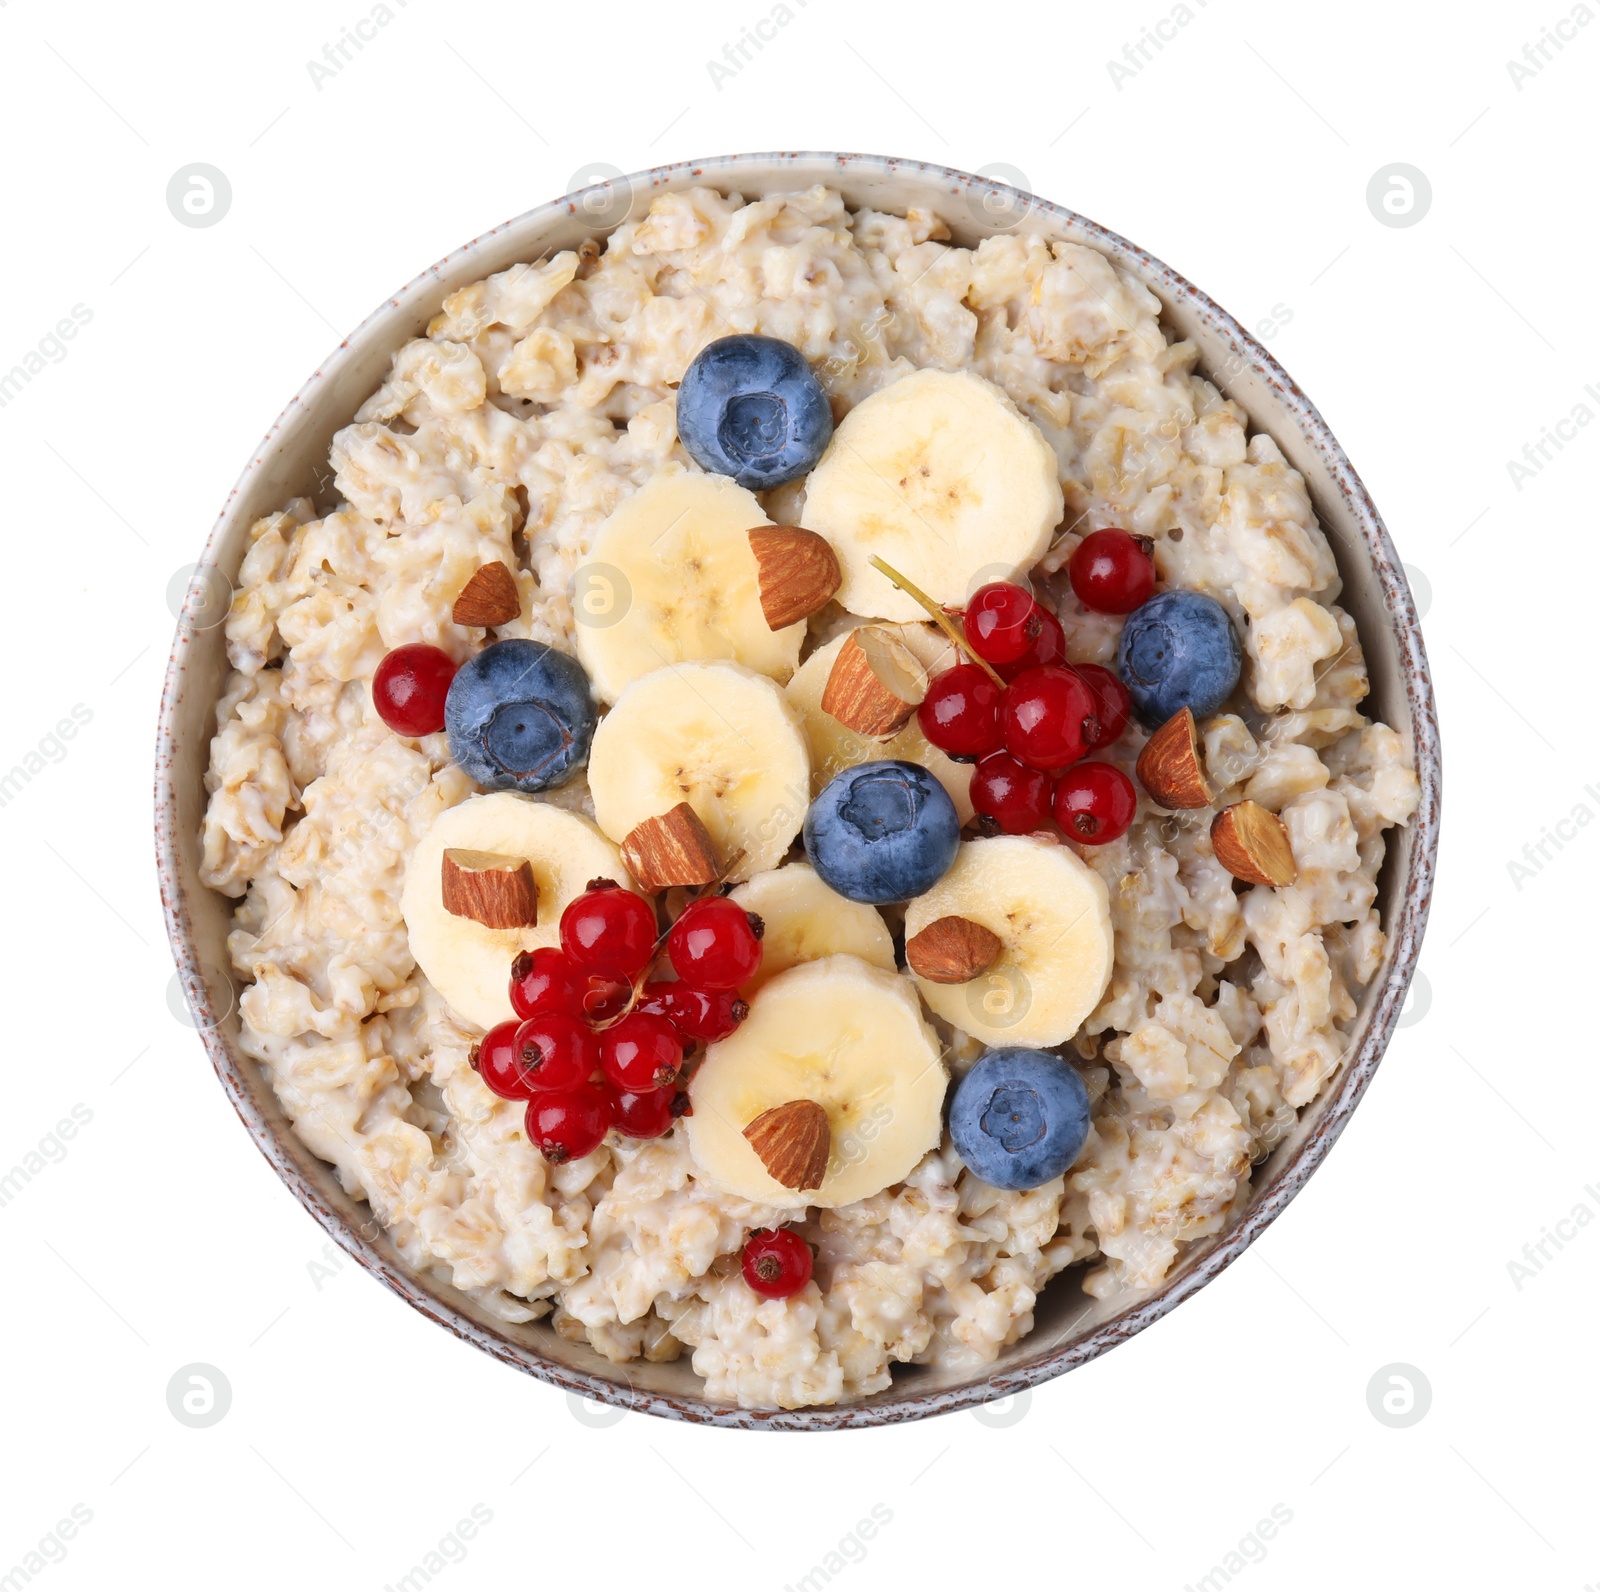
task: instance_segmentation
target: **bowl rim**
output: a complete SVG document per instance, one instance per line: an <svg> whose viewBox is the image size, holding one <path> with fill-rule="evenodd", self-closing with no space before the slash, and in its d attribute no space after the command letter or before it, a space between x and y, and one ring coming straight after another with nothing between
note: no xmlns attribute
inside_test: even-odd
<svg viewBox="0 0 1600 1592"><path fill-rule="evenodd" d="M744 153L681 161L605 180L535 207L468 241L383 300L322 362L285 406L224 501L197 568L210 569L244 495L271 457L276 439L348 357L354 343L491 240L578 213L585 195L631 196L693 177L736 189L741 170L801 163L891 179L910 174L967 190L969 203L993 201L1041 215L1131 270L1163 298L1179 302L1231 346L1242 371L1259 377L1324 466L1358 527L1389 614L1421 792L1394 921L1385 925L1389 971L1348 1063L1314 1128L1271 1182L1254 1194L1244 1216L1214 1239L1202 1258L1078 1339L952 1388L918 1393L913 1385L856 1402L789 1410L746 1410L700 1396L667 1395L634 1388L621 1365L611 1377L565 1365L474 1320L378 1249L376 1221L353 1224L331 1206L284 1146L245 1078L252 1064L225 1039L197 950L182 882L181 851L196 842L178 826L176 718L193 631L180 619L163 683L156 748L155 841L164 918L182 986L213 1067L251 1138L299 1201L342 1248L418 1311L497 1359L580 1397L629 1410L709 1425L744 1429L817 1431L883 1426L982 1405L1024 1391L1094 1359L1158 1320L1230 1266L1282 1212L1325 1158L1377 1070L1400 1015L1421 948L1436 872L1442 778L1438 721L1420 623L1399 558L1370 494L1318 410L1280 364L1236 319L1180 274L1130 241L1069 209L995 179L930 162L860 153L793 151Z"/></svg>

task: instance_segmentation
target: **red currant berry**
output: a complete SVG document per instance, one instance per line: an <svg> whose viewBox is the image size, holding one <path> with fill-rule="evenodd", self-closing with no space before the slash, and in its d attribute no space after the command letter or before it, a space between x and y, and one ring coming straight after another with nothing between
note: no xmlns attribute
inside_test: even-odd
<svg viewBox="0 0 1600 1592"><path fill-rule="evenodd" d="M1034 768L1055 772L1080 759L1100 732L1095 694L1089 685L1070 666L1050 665L1024 671L1007 689L1002 700L1000 715L1006 749L1018 760Z"/></svg>
<svg viewBox="0 0 1600 1592"><path fill-rule="evenodd" d="M926 696L916 712L922 733L931 744L957 760L972 761L999 747L1001 737L997 714L1001 691L985 671L976 664L964 663L944 670L932 678Z"/></svg>
<svg viewBox="0 0 1600 1592"><path fill-rule="evenodd" d="M600 1035L600 1062L606 1077L618 1090L641 1092L661 1089L675 1082L684 1058L684 1042L672 1024L664 1017L639 1012L635 1010Z"/></svg>
<svg viewBox="0 0 1600 1592"><path fill-rule="evenodd" d="M1069 564L1069 578L1074 591L1086 607L1099 613L1125 614L1135 610L1153 594L1156 577L1149 538L1136 536L1125 530L1113 528L1095 531L1085 537L1073 554Z"/></svg>
<svg viewBox="0 0 1600 1592"><path fill-rule="evenodd" d="M591 1083L583 1083L571 1088L538 1092L529 1102L524 1123L527 1135L548 1161L558 1165L588 1155L600 1145L612 1123L612 1101L603 1089Z"/></svg>
<svg viewBox="0 0 1600 1592"><path fill-rule="evenodd" d="M458 666L441 648L416 642L399 647L386 654L375 671L372 686L373 705L384 723L394 732L411 738L443 731L445 723L445 700Z"/></svg>
<svg viewBox="0 0 1600 1592"><path fill-rule="evenodd" d="M1063 832L1072 839L1087 845L1103 845L1120 838L1132 822L1137 806L1137 797L1133 784L1120 769L1103 762L1085 761L1066 771L1057 782L1053 800L1054 815Z"/></svg>
<svg viewBox="0 0 1600 1592"><path fill-rule="evenodd" d="M661 1137L669 1130L676 1117L673 1109L674 1091L664 1088L645 1091L613 1090L611 1097L614 1124L624 1136L636 1139L649 1139Z"/></svg>
<svg viewBox="0 0 1600 1592"><path fill-rule="evenodd" d="M692 901L670 930L666 943L669 958L680 979L699 989L730 991L747 981L759 968L761 957L760 937L763 930L760 918L724 897L707 897Z"/></svg>
<svg viewBox="0 0 1600 1592"><path fill-rule="evenodd" d="M1008 582L994 582L981 587L969 601L963 616L966 639L974 652L992 664L1004 664L1020 659L1037 636L1041 627L1038 615L1039 607L1031 593L1022 587Z"/></svg>
<svg viewBox="0 0 1600 1592"><path fill-rule="evenodd" d="M560 1011L575 1014L581 1013L586 979L562 951L554 947L543 947L530 952L522 952L514 959L511 970L510 997L512 1006L519 1018L526 1019L543 1012Z"/></svg>
<svg viewBox="0 0 1600 1592"><path fill-rule="evenodd" d="M1031 832L1046 826L1050 814L1051 782L1049 774L1025 766L1003 750L981 758L974 771L969 789L975 811L1003 833L1014 834Z"/></svg>
<svg viewBox="0 0 1600 1592"><path fill-rule="evenodd" d="M1120 736L1127 722L1131 709L1131 699L1126 686L1111 669L1096 664L1080 664L1074 666L1079 675L1088 683L1096 698L1099 735L1090 744L1090 751L1112 745Z"/></svg>
<svg viewBox="0 0 1600 1592"><path fill-rule="evenodd" d="M564 1090L587 1081L600 1062L596 1037L577 1017L561 1012L545 1012L524 1021L518 1029L515 1038L518 1058L533 1090Z"/></svg>
<svg viewBox="0 0 1600 1592"><path fill-rule="evenodd" d="M811 1279L813 1264L812 1250L801 1237L790 1229L757 1229L750 1233L742 1253L742 1270L745 1281L754 1292L766 1299L783 1299L798 1293Z"/></svg>
<svg viewBox="0 0 1600 1592"><path fill-rule="evenodd" d="M1011 663L996 666L998 672L1008 681L1026 669L1051 664L1063 664L1066 660L1066 646L1063 628L1059 620L1053 612L1041 604L1036 604L1040 628L1027 649L1020 658Z"/></svg>
<svg viewBox="0 0 1600 1592"><path fill-rule="evenodd" d="M658 934L654 911L648 902L610 880L595 880L564 909L560 920L561 945L570 959L584 971L622 980L632 980L649 962Z"/></svg>
<svg viewBox="0 0 1600 1592"><path fill-rule="evenodd" d="M635 1011L666 1018L686 1041L714 1042L729 1036L749 1013L749 1004L731 991L695 989L684 983L653 982L645 985Z"/></svg>
<svg viewBox="0 0 1600 1592"><path fill-rule="evenodd" d="M526 1100L532 1096L536 1086L522 1064L516 1038L520 1025L515 1019L495 1025L488 1031L473 1052L472 1062L486 1086L495 1094L508 1100Z"/></svg>

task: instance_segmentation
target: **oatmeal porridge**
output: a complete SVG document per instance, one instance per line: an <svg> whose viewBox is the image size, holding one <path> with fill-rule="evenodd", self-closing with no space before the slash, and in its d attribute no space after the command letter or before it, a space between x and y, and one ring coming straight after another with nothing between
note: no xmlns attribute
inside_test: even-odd
<svg viewBox="0 0 1600 1592"><path fill-rule="evenodd" d="M1039 1290L1074 1265L1094 1298L1139 1297L1248 1199L1251 1171L1334 1076L1385 943L1374 898L1388 830L1412 817L1419 787L1403 737L1364 714L1364 656L1301 477L1160 327L1158 300L1094 249L1013 232L961 249L932 214L855 211L819 187L749 203L703 188L657 197L604 243L507 270L456 292L332 444L330 502L293 501L254 526L226 629L230 668L211 749L202 877L237 903L229 946L243 989L241 1049L264 1068L297 1134L380 1219L405 1258L513 1324L543 1319L613 1361L690 1359L710 1398L767 1408L835 1403L885 1390L895 1363L978 1369L1031 1329Z"/></svg>

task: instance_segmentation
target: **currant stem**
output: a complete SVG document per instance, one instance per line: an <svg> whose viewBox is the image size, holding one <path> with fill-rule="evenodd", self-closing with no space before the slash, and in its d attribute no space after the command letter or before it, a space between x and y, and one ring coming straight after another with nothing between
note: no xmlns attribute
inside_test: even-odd
<svg viewBox="0 0 1600 1592"><path fill-rule="evenodd" d="M947 613L916 585L874 554L868 561L897 587L905 592L924 608L959 650L985 671L998 687L1004 690L1006 683L991 664L973 650L959 627L952 621Z"/></svg>
<svg viewBox="0 0 1600 1592"><path fill-rule="evenodd" d="M719 890L724 886L733 871L739 866L746 856L746 849L742 847L735 851L722 867L718 878L698 890L693 899L698 900Z"/></svg>

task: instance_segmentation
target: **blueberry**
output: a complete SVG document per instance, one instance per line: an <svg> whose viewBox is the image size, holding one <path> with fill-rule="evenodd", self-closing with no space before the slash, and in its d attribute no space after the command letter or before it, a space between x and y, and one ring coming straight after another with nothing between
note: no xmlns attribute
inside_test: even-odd
<svg viewBox="0 0 1600 1592"><path fill-rule="evenodd" d="M1240 639L1226 610L1212 598L1195 590L1177 589L1157 594L1134 611L1124 626L1119 646L1118 671L1129 691L1136 714L1147 727L1156 728L1187 705L1199 720L1218 711L1235 688L1242 668Z"/></svg>
<svg viewBox="0 0 1600 1592"><path fill-rule="evenodd" d="M789 343L768 337L737 333L711 342L693 359L680 384L677 403L677 431L690 456L706 471L731 477L740 485L757 492L797 479L811 470L830 441L834 423L827 398L803 356Z"/></svg>
<svg viewBox="0 0 1600 1592"><path fill-rule="evenodd" d="M950 1129L954 1145L965 1164L977 1176L996 1188L1011 1190L1033 1189L1065 1173L1081 1152L1089 1130L1090 1106L1087 1090L1078 1072L1059 1056L1036 1048L1008 1047L988 1050L956 1086L950 1105Z"/></svg>
<svg viewBox="0 0 1600 1592"><path fill-rule="evenodd" d="M834 777L809 807L804 828L805 851L827 886L851 900L873 904L906 901L929 890L954 862L959 845L960 820L948 793L924 767L907 761L883 760L849 768Z"/></svg>
<svg viewBox="0 0 1600 1592"><path fill-rule="evenodd" d="M444 710L451 754L463 771L484 789L540 792L565 782L587 762L597 716L586 673L575 659L540 642L510 638L489 645L460 668L450 685Z"/></svg>

